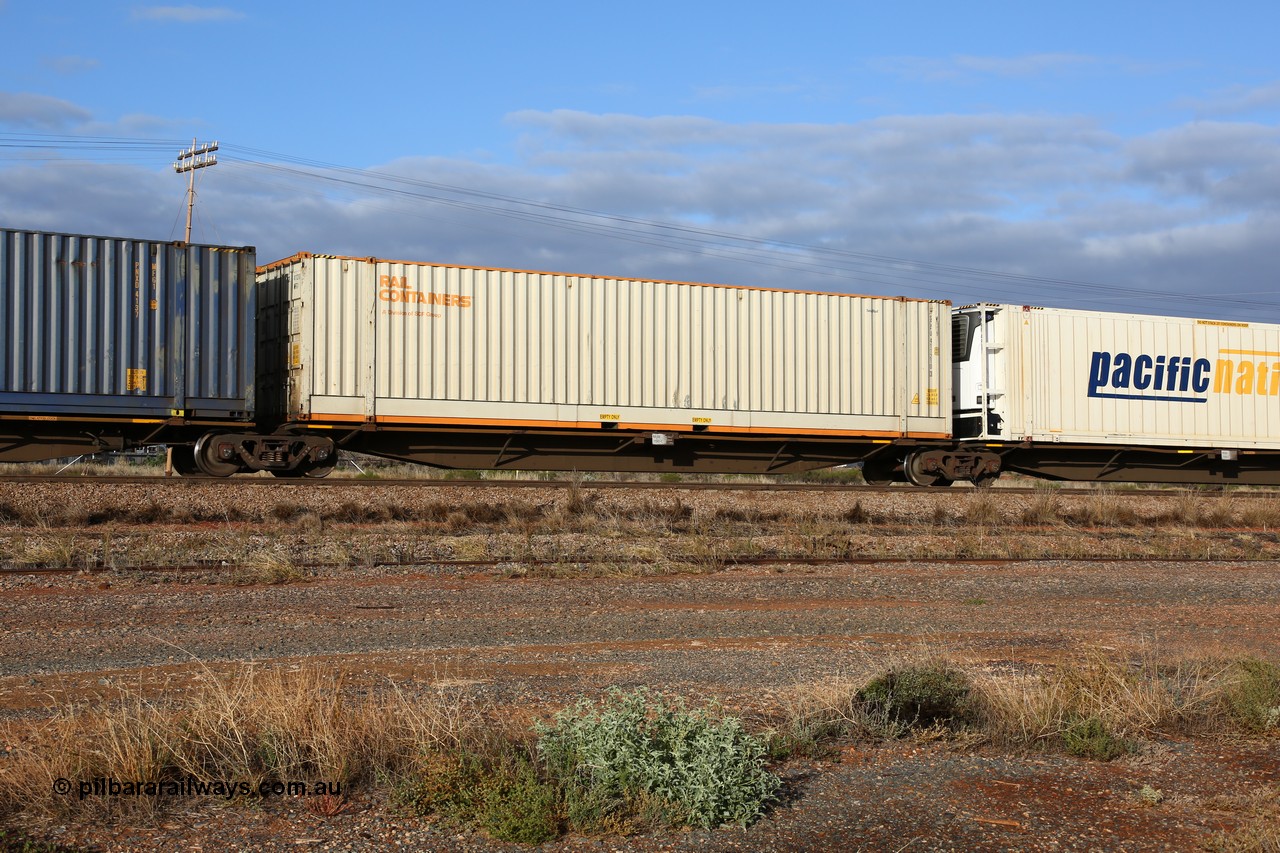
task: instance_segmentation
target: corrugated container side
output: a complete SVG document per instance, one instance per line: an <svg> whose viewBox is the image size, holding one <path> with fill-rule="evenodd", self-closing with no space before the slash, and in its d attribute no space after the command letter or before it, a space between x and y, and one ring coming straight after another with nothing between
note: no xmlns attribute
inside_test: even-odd
<svg viewBox="0 0 1280 853"><path fill-rule="evenodd" d="M950 347L946 303L303 255L269 266L259 276L265 315L284 317L283 299L290 300L288 341L280 331L279 359L291 362L289 387L279 392L289 419L336 419L431 423L486 423L532 426L601 426L770 432L949 435L950 373L942 368Z"/></svg>
<svg viewBox="0 0 1280 853"><path fill-rule="evenodd" d="M0 410L24 413L126 415L248 416L254 409L253 331L255 258L253 248L193 246L141 240L0 229Z"/></svg>
<svg viewBox="0 0 1280 853"><path fill-rule="evenodd" d="M1007 418L1012 435L1043 441L1237 448L1280 448L1280 326L1184 318L1003 306L1003 333L1009 342L1010 402Z"/></svg>

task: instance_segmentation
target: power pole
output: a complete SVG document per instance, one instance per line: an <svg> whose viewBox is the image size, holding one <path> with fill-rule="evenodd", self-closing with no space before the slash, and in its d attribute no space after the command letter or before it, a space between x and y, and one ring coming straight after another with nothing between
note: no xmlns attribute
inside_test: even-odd
<svg viewBox="0 0 1280 853"><path fill-rule="evenodd" d="M215 165L217 161L216 155L212 153L218 149L218 142L200 144L194 138L192 146L180 152L174 166L175 172L180 173L186 172L190 173L188 190L188 197L185 236L185 243L191 243L192 218L195 197L194 184L195 170Z"/></svg>

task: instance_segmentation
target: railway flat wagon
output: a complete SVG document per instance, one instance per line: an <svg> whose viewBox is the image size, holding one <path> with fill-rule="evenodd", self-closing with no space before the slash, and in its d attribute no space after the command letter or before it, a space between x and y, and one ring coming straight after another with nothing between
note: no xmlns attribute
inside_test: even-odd
<svg viewBox="0 0 1280 853"><path fill-rule="evenodd" d="M7 229L0 229L0 461L38 460L154 443L192 442L211 428L252 422L255 415L254 361L255 251L252 247L227 247Z"/></svg>
<svg viewBox="0 0 1280 853"><path fill-rule="evenodd" d="M894 444L950 438L950 305L945 302L574 275L300 254L259 269L261 403L269 421L304 434L326 430L344 448L445 467L573 470L785 472L872 459Z"/></svg>
<svg viewBox="0 0 1280 853"><path fill-rule="evenodd" d="M1280 484L1280 325L986 304L956 308L953 331L956 438L996 447L1003 468L1055 479L1187 483Z"/></svg>

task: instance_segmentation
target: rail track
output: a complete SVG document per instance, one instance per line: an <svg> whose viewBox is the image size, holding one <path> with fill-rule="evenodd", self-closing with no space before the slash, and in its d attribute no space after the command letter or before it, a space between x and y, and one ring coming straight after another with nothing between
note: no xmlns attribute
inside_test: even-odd
<svg viewBox="0 0 1280 853"><path fill-rule="evenodd" d="M948 491L914 487L903 484L886 486L825 482L705 482L605 481L574 479L440 479L404 478L350 478L298 479L250 476L231 479L200 476L172 477L126 475L122 476L46 475L4 475L0 472L0 483L62 483L97 483L105 485L150 485L176 489L220 484L229 488L279 486L294 488L344 488L409 487L431 489L460 487L486 489L533 489L642 490L756 492L763 491L828 492L870 494L901 493L944 494ZM1067 495L1090 495L1105 489L1107 494L1123 497L1174 496L1189 493L1204 495L1225 494L1243 498L1272 498L1280 496L1280 489L1254 486L1234 488L1208 487L1169 488L1136 488L1092 484L1052 486L1054 492ZM1000 486L989 490L994 495L1026 495L1042 493L1046 486ZM957 484L952 490L965 491L973 487Z"/></svg>
<svg viewBox="0 0 1280 853"><path fill-rule="evenodd" d="M1274 559L1214 557L1193 558L1147 557L870 557L733 556L716 557L715 564L726 569L793 565L798 566L876 566L930 565L981 566L1081 564L1086 565L1146 565L1161 563L1238 566L1277 563ZM649 564L654 561L638 558L601 558L589 557L549 560L512 558L491 560L437 560L406 562L376 562L355 567L362 569L431 567L441 569L481 570L520 567L590 566L594 565L637 566ZM0 576L78 575L123 575L131 573L209 573L243 568L240 564L229 562L190 564L189 565L58 567L0 566ZM349 563L306 562L294 566L301 571L329 570L352 568ZM690 558L671 560L671 565L701 566L708 561Z"/></svg>

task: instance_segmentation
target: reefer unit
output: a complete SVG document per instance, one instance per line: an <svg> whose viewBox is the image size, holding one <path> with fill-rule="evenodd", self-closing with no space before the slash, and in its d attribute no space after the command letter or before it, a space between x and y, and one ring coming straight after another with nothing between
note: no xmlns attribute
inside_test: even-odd
<svg viewBox="0 0 1280 853"><path fill-rule="evenodd" d="M954 332L956 438L1055 445L1130 447L1183 455L1167 460L1167 468L1192 467L1213 458L1224 472L1239 461L1237 454L1252 456L1280 449L1280 326L1250 323L1002 305L976 305L955 309ZM1166 481L1198 481L1169 475L1157 478Z"/></svg>
<svg viewBox="0 0 1280 853"><path fill-rule="evenodd" d="M255 252L253 248L185 245L144 240L0 229L0 435L11 440L24 431L11 422L79 422L78 433L94 433L85 423L115 423L145 420L252 419L254 407Z"/></svg>
<svg viewBox="0 0 1280 853"><path fill-rule="evenodd" d="M279 420L295 424L346 423L437 429L659 431L662 441L685 433L845 438L947 437L950 432L949 305L939 302L466 267L301 254L258 271L265 333L260 358L265 375L286 377L273 390L263 387L264 403Z"/></svg>

